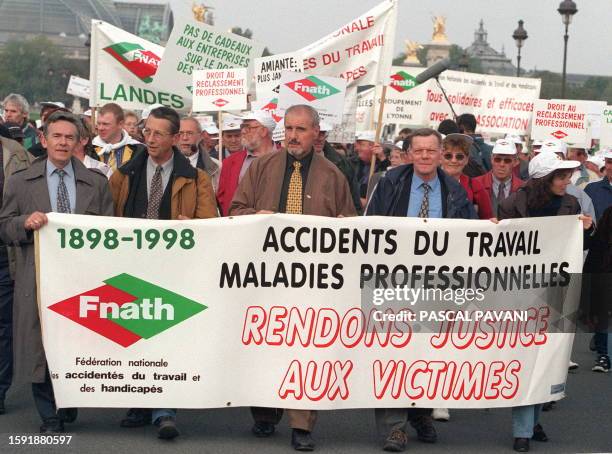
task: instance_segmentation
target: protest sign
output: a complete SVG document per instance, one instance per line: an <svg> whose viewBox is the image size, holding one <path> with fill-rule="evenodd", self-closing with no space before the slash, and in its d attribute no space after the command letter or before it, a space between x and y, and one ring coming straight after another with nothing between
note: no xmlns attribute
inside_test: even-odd
<svg viewBox="0 0 612 454"><path fill-rule="evenodd" d="M373 107L375 103L375 87L357 93L355 120L355 131L361 131L372 130L374 123L374 112Z"/></svg>
<svg viewBox="0 0 612 454"><path fill-rule="evenodd" d="M235 34L221 31L197 19L188 2L174 1L172 5L174 24L173 29L166 46L166 53L159 66L155 80L157 85L168 89L172 88L187 99L191 99L193 72L199 69L205 69L252 68L253 58L261 56L264 46L254 41Z"/></svg>
<svg viewBox="0 0 612 454"><path fill-rule="evenodd" d="M540 403L563 398L573 335L564 324L577 309L582 263L583 230L577 216L508 220L495 224L487 221L377 217L334 218L278 214L199 220L165 221L48 214L48 224L36 234L37 277L43 341L58 407L193 408L244 406L315 409L400 407L489 408ZM96 270L67 279L67 270Z"/></svg>
<svg viewBox="0 0 612 454"><path fill-rule="evenodd" d="M569 145L584 147L590 146L590 139L587 133L587 116L590 111L588 103L582 101L564 100L546 100L540 99L535 102L533 114L533 121L531 135L534 140L543 140L554 138L561 140Z"/></svg>
<svg viewBox="0 0 612 454"><path fill-rule="evenodd" d="M66 93L71 95L83 98L89 100L91 93L91 89L89 80L72 75L71 74L70 78Z"/></svg>
<svg viewBox="0 0 612 454"><path fill-rule="evenodd" d="M343 78L310 75L305 73L299 73L287 71L283 71L280 82L280 88L279 99L277 108L282 113L292 106L298 104L306 104L316 109L322 119L333 125L339 125L342 121L346 88L346 82Z"/></svg>
<svg viewBox="0 0 612 454"><path fill-rule="evenodd" d="M612 105L606 105L603 110L601 120L601 127L600 148L606 148L604 147L612 148Z"/></svg>
<svg viewBox="0 0 612 454"><path fill-rule="evenodd" d="M254 74L256 86L256 96L258 100L272 96L278 97L280 88L280 82L282 71L303 72L303 58L299 53L293 52L291 53L278 54L266 57L256 58L254 65Z"/></svg>
<svg viewBox="0 0 612 454"><path fill-rule="evenodd" d="M247 72L246 68L236 68L224 70L195 70L193 73L193 104L192 111L197 112L224 110L242 110L246 109L247 103Z"/></svg>
<svg viewBox="0 0 612 454"><path fill-rule="evenodd" d="M164 48L102 21L92 20L90 67L91 95L90 100L90 106L101 106L110 102L114 102L127 109L143 109L158 103L180 110L186 110L185 99L171 87L167 90L161 89L153 80L164 51Z"/></svg>

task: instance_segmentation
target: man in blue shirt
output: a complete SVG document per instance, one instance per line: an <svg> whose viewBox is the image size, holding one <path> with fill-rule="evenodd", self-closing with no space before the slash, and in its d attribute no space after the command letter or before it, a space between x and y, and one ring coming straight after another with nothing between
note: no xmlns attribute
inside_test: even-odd
<svg viewBox="0 0 612 454"><path fill-rule="evenodd" d="M454 218L473 219L477 218L474 208L461 184L447 175L439 168L442 152L442 137L437 131L427 128L414 131L408 138L408 151L412 156L413 164L403 165L390 170L380 180L366 209L366 215L374 215L429 218ZM418 439L423 442L432 443L437 442L437 436L432 419L432 408L389 408L376 410L377 426L383 427L387 434L383 450L397 452L405 450L407 443L407 429L408 423L416 429Z"/></svg>

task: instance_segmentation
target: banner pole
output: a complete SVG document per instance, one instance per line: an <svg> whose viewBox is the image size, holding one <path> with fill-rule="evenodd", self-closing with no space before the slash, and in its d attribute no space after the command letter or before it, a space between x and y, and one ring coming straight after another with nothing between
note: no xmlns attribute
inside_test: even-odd
<svg viewBox="0 0 612 454"><path fill-rule="evenodd" d="M219 111L219 141L218 145L219 149L219 155L218 153L220 165L222 163L223 159L223 141L222 137L223 131L223 111Z"/></svg>
<svg viewBox="0 0 612 454"><path fill-rule="evenodd" d="M386 93L387 87L385 84L382 89L381 100L378 113L378 121L376 129L375 140L376 144L380 142L380 137L382 129L382 120L385 102L386 100ZM373 174L375 169L376 159L376 155L373 153L371 158L370 169L369 173L368 184Z"/></svg>

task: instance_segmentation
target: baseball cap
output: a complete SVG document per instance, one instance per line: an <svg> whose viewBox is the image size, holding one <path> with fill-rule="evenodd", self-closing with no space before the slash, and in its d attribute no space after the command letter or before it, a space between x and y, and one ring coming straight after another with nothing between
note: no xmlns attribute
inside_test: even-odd
<svg viewBox="0 0 612 454"><path fill-rule="evenodd" d="M372 142L375 142L375 132L370 130L366 131L361 131L356 133L356 141L360 141L360 140Z"/></svg>
<svg viewBox="0 0 612 454"><path fill-rule="evenodd" d="M225 132L229 131L240 130L240 127L242 122L242 118L239 118L228 115L225 115L223 119L223 131Z"/></svg>
<svg viewBox="0 0 612 454"><path fill-rule="evenodd" d="M602 170L601 169L605 166L605 160L603 152L602 154L591 156L586 160L596 165L598 169ZM612 158L612 151L610 154L610 158Z"/></svg>
<svg viewBox="0 0 612 454"><path fill-rule="evenodd" d="M46 101L40 103L41 108L51 107L56 108L65 108L65 104L61 102L50 101Z"/></svg>
<svg viewBox="0 0 612 454"><path fill-rule="evenodd" d="M544 141L540 149L540 153L548 151L551 152L564 154L562 155L567 158L567 146L564 142L557 139L550 139L545 141Z"/></svg>
<svg viewBox="0 0 612 454"><path fill-rule="evenodd" d="M88 117L92 117L92 111L91 109L87 109L82 115Z"/></svg>
<svg viewBox="0 0 612 454"><path fill-rule="evenodd" d="M509 139L505 138L506 139L498 139L495 143L492 153L493 155L497 154L504 155L516 155L517 152L516 147L514 142Z"/></svg>
<svg viewBox="0 0 612 454"><path fill-rule="evenodd" d="M555 153L549 151L547 152L541 152L530 161L528 169L530 178L542 178L559 169L573 169L580 166L580 162L563 160Z"/></svg>
<svg viewBox="0 0 612 454"><path fill-rule="evenodd" d="M401 140L397 142L393 145L396 148L400 148L398 149L403 150L404 141L402 140Z"/></svg>
<svg viewBox="0 0 612 454"><path fill-rule="evenodd" d="M202 129L207 133L210 135L218 135L219 131L219 130L215 124L213 123L208 123L210 124L205 124Z"/></svg>
<svg viewBox="0 0 612 454"><path fill-rule="evenodd" d="M609 149L604 149L601 155L604 159L612 159L612 149L608 148Z"/></svg>
<svg viewBox="0 0 612 454"><path fill-rule="evenodd" d="M273 118L269 111L261 110L254 110L241 117L242 120L253 120L259 122L263 126L268 129L271 134L276 127L276 123Z"/></svg>

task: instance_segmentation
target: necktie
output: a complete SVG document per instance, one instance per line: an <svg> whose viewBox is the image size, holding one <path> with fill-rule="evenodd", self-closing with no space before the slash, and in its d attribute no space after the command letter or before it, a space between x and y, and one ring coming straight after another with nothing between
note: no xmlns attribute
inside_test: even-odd
<svg viewBox="0 0 612 454"><path fill-rule="evenodd" d="M108 155L108 158L107 165L113 169L114 170L116 170L117 166L116 158L116 154L115 150L111 150Z"/></svg>
<svg viewBox="0 0 612 454"><path fill-rule="evenodd" d="M421 218L427 218L429 214L429 192L431 188L427 183L423 183L422 185L424 192L424 194L418 217Z"/></svg>
<svg viewBox="0 0 612 454"><path fill-rule="evenodd" d="M504 183L500 183L499 186L497 198L499 202L505 199L505 185Z"/></svg>
<svg viewBox="0 0 612 454"><path fill-rule="evenodd" d="M55 169L59 177L59 182L57 190L57 212L62 213L71 213L70 199L67 188L64 181L64 177L67 173L62 169Z"/></svg>
<svg viewBox="0 0 612 454"><path fill-rule="evenodd" d="M290 179L287 197L286 209L285 212L289 214L302 214L302 178L300 170L302 164L298 161L293 161L293 170Z"/></svg>
<svg viewBox="0 0 612 454"><path fill-rule="evenodd" d="M153 178L152 178L147 208L147 219L159 219L159 211L162 197L163 193L162 178L162 166L158 165L156 168Z"/></svg>

